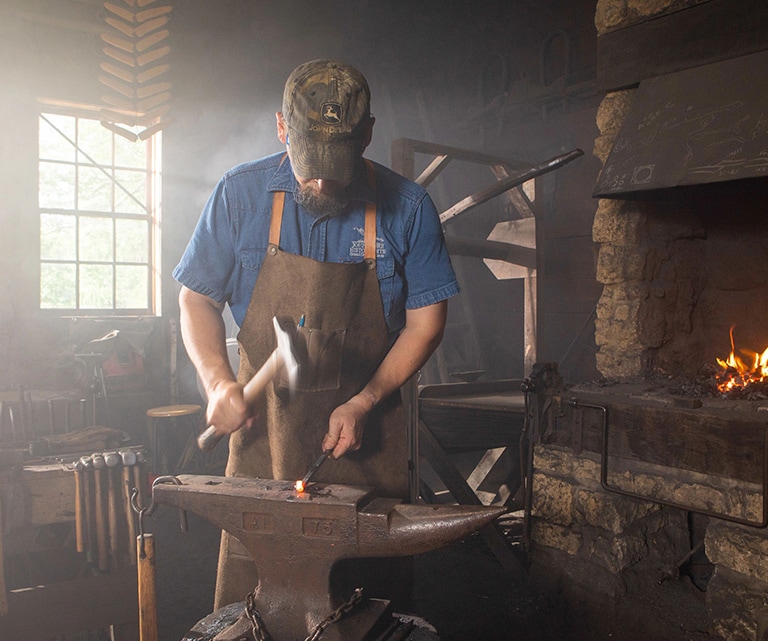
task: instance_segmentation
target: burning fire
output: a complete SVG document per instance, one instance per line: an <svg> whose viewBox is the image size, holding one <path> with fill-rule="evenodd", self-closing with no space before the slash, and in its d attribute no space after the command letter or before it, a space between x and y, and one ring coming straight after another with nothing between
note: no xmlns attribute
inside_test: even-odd
<svg viewBox="0 0 768 641"><path fill-rule="evenodd" d="M304 489L304 484L302 480L297 480L294 485L295 490L300 493L303 493L305 488Z"/></svg>
<svg viewBox="0 0 768 641"><path fill-rule="evenodd" d="M764 381L768 381L768 348L760 354L752 351L742 349L738 350L744 355L749 357L745 360L735 354L735 348L733 336L733 326L730 330L731 351L727 360L715 359L723 371L717 375L717 387L722 392L726 392Z"/></svg>

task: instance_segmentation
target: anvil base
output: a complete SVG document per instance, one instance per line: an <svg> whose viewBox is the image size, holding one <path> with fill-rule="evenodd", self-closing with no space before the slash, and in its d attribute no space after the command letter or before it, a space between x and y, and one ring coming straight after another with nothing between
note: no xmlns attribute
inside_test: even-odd
<svg viewBox="0 0 768 641"><path fill-rule="evenodd" d="M392 615L390 601L378 599L368 599L365 603L348 616L326 629L321 636L322 641L385 641L396 638L402 641L439 641L439 637L428 627L406 627L401 620ZM250 628L242 629L238 626L246 606L245 602L239 602L219 609L198 622L185 636L181 641L237 641L250 632Z"/></svg>

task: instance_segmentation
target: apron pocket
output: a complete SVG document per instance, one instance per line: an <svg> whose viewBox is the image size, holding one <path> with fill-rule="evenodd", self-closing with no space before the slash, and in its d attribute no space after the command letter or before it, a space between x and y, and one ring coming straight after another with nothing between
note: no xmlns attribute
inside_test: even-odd
<svg viewBox="0 0 768 641"><path fill-rule="evenodd" d="M339 388L341 375L341 363L346 330L327 330L314 328L300 327L297 331L296 349L299 366L297 389L304 392L325 391L335 390ZM279 377L278 386L287 389L288 382L283 372Z"/></svg>

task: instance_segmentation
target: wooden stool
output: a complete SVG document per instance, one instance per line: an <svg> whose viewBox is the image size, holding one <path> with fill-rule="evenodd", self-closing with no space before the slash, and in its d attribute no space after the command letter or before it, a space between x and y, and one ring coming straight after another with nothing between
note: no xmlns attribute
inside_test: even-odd
<svg viewBox="0 0 768 641"><path fill-rule="evenodd" d="M153 472L157 474L167 473L167 470L160 470L161 460L158 445L158 428L165 423L169 426L178 424L180 419L186 419L193 429L190 430L185 446L174 469L169 471L176 473L181 471L187 462L194 454L197 448L196 443L198 428L198 415L203 407L197 404L180 404L151 408L147 410L146 414L150 421L152 448Z"/></svg>

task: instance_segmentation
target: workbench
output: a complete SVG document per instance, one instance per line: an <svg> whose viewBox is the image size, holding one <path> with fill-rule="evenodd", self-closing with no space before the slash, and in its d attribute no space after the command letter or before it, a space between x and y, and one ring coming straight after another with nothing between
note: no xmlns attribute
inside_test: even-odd
<svg viewBox="0 0 768 641"><path fill-rule="evenodd" d="M111 572L103 573L91 569L83 554L76 552L74 538L75 496L74 472L60 463L24 466L20 469L8 469L0 472L0 511L4 525L0 534L0 639L42 639L74 635L92 630L112 629L115 640L132 641L138 637L137 614L138 610L136 568L127 563Z"/></svg>

